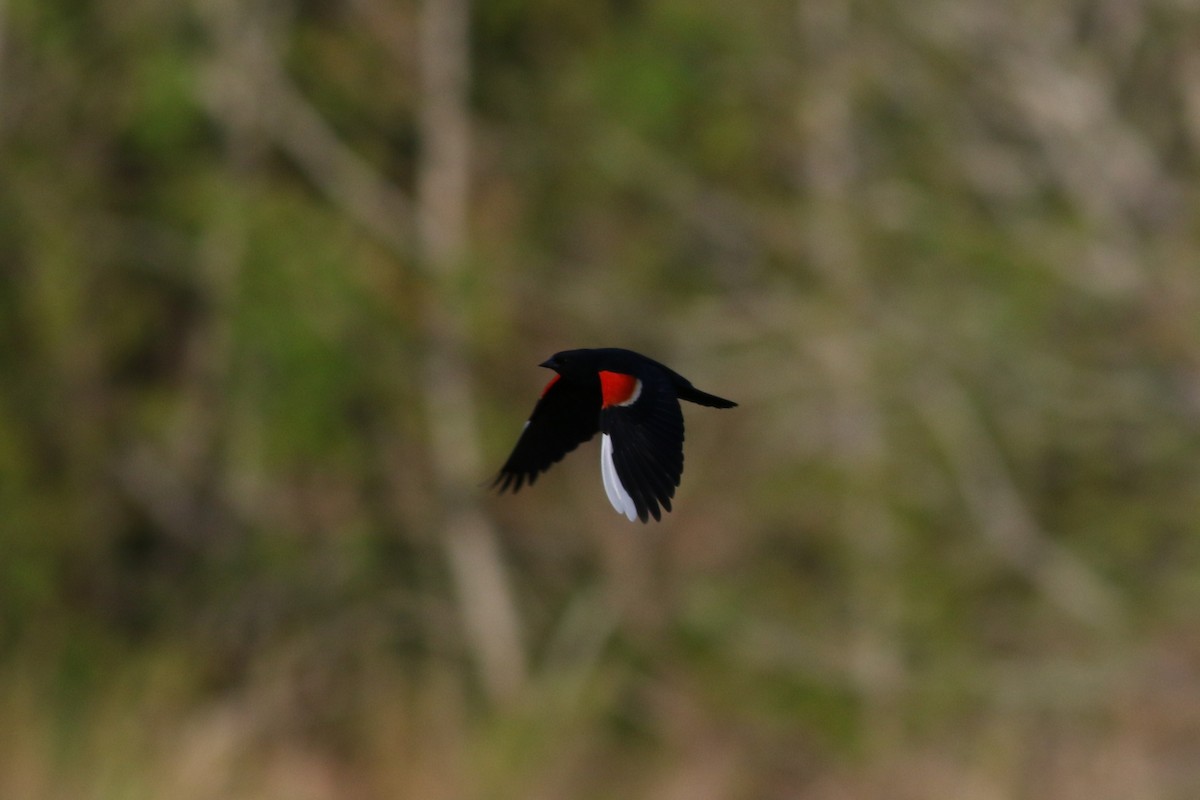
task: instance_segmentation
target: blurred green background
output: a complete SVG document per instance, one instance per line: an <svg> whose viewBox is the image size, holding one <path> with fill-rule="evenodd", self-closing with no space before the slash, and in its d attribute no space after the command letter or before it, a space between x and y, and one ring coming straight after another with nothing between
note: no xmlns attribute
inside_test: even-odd
<svg viewBox="0 0 1200 800"><path fill-rule="evenodd" d="M0 798L28 799L385 798L1198 798L1200 785L1200 6L1182 0L953 1L725 0L425 0L0 0ZM658 525L630 525L606 504L593 443L515 497L487 492L548 374L535 365L557 349L632 346L742 405L728 413L688 406L687 465L675 512Z"/></svg>

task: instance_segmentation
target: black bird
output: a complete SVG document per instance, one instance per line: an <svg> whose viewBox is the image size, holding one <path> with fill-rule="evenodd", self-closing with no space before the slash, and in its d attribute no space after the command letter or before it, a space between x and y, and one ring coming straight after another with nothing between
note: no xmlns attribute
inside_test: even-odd
<svg viewBox="0 0 1200 800"><path fill-rule="evenodd" d="M614 508L631 520L661 519L660 507L667 512L683 471L684 424L679 399L714 408L734 408L737 403L696 389L687 379L660 363L632 351L618 348L563 350L539 365L558 373L547 384L511 454L492 484L502 492L519 490L583 442L602 432L601 468L606 494Z"/></svg>

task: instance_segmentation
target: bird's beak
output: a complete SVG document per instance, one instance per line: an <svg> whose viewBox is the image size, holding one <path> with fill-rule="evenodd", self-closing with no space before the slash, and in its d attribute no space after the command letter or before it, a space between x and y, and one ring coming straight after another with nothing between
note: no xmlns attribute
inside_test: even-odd
<svg viewBox="0 0 1200 800"><path fill-rule="evenodd" d="M552 359L548 359L537 366L545 368L552 369L554 368L552 364Z"/></svg>

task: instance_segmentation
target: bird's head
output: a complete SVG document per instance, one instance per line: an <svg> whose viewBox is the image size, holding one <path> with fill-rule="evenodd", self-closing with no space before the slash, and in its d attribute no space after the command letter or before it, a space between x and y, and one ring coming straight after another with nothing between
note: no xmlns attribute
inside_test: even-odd
<svg viewBox="0 0 1200 800"><path fill-rule="evenodd" d="M589 351L583 350L570 350L557 352L538 366L553 370L563 377L572 377L577 374L581 376L586 375L590 368L594 373L594 369L591 365L584 363L588 360L583 356Z"/></svg>

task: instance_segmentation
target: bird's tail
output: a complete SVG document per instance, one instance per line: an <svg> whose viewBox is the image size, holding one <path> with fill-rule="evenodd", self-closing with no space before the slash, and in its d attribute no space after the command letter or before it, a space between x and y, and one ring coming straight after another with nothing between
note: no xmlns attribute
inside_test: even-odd
<svg viewBox="0 0 1200 800"><path fill-rule="evenodd" d="M689 384L689 385L679 388L679 398L699 405L722 409L736 407L738 403L699 390Z"/></svg>

